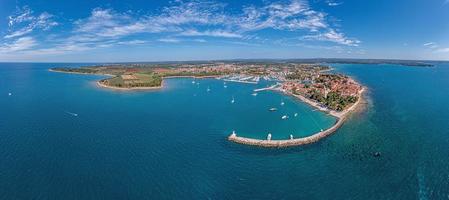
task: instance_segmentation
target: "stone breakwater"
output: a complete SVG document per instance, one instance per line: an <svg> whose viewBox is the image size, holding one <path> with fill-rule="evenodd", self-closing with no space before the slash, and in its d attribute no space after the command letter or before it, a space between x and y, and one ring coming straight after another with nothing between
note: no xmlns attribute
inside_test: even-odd
<svg viewBox="0 0 449 200"><path fill-rule="evenodd" d="M239 137L234 131L228 138L228 140L237 143L254 146L269 147L279 148L305 145L309 144L314 143L330 135L340 128L343 124L347 118L349 114L357 108L362 100L363 96L363 92L366 91L364 87L359 93L359 97L356 103L355 103L349 108L342 112L343 114L339 115L337 122L333 126L328 129L321 131L310 136L305 137L301 138L294 138L283 140L272 140L269 138L265 140L248 138L244 137Z"/></svg>

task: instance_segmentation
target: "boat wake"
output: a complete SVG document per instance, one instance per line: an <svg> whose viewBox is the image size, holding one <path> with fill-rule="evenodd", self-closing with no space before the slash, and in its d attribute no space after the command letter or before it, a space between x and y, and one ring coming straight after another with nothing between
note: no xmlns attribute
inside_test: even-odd
<svg viewBox="0 0 449 200"><path fill-rule="evenodd" d="M73 113L71 112L65 111L66 113L75 117L79 116L78 115L77 113Z"/></svg>
<svg viewBox="0 0 449 200"><path fill-rule="evenodd" d="M419 166L416 173L418 174L416 174L418 181L418 195L420 200L426 200L428 199L427 194L428 194L427 189L425 185L425 180L424 176L422 172L422 168Z"/></svg>

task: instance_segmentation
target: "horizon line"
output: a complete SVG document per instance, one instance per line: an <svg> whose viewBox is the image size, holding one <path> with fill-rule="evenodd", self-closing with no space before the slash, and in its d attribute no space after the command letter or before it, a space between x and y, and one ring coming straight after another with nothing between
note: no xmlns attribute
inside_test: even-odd
<svg viewBox="0 0 449 200"><path fill-rule="evenodd" d="M407 59L385 58L348 58L326 57L311 57L309 58L241 58L219 59L203 59L181 60L169 60L147 61L78 61L80 62L64 61L0 61L0 63L158 63L181 62L209 62L232 61L247 61L268 60L275 61L302 60L343 60L341 61L348 60L374 60L381 61L379 60L390 61L404 61L427 62L449 62L449 60L441 60L419 59Z"/></svg>

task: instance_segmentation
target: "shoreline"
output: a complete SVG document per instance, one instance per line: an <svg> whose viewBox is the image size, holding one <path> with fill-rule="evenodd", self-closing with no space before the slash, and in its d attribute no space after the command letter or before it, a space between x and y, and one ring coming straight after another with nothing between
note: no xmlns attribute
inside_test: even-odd
<svg viewBox="0 0 449 200"><path fill-rule="evenodd" d="M114 77L117 75L107 74L103 74L89 73L73 72L65 71L61 71L50 69L47 70L51 72L62 73L72 74L87 75L94 75L107 76Z"/></svg>
<svg viewBox="0 0 449 200"><path fill-rule="evenodd" d="M165 76L167 77L162 77L162 81L160 86L150 87L128 87L130 88L122 87L118 87L106 85L100 82L107 79L105 79L97 81L96 82L98 86L108 89L119 90L127 91L140 90L155 90L162 89L163 87L163 85L164 79L179 78L192 78L196 79L211 78L215 78L218 76L204 76L200 77L190 76Z"/></svg>
<svg viewBox="0 0 449 200"><path fill-rule="evenodd" d="M120 87L109 86L102 83L100 82L104 80L99 80L101 81L96 81L97 85L97 86L102 87L107 89L120 90L126 91L139 90L153 90L162 89L163 85L163 81L161 84L161 86L149 87L134 87L130 88Z"/></svg>
<svg viewBox="0 0 449 200"><path fill-rule="evenodd" d="M314 107L323 108L319 110L325 112L335 117L337 117L337 121L334 125L327 129L311 135L306 137L297 138L281 140L261 139L255 139L237 136L236 133L232 133L228 138L228 140L237 143L246 145L255 146L275 148L279 148L299 146L310 144L317 142L322 139L332 134L342 126L347 119L350 114L358 108L363 100L363 96L366 90L364 86L359 92L357 101L353 105L341 112L330 111L327 109L320 107L317 102L314 102L302 96L296 95L292 95L301 100L305 99L308 101L302 101ZM287 94L289 93L283 92Z"/></svg>
<svg viewBox="0 0 449 200"><path fill-rule="evenodd" d="M344 123L349 115L358 108L363 100L363 95L367 89L364 87L358 92L358 100L352 105L348 108L340 112L334 111L320 105L320 103L309 99L301 95L297 95L286 91L279 88L271 88L267 90L277 91L281 92L286 95L290 95L315 108L332 116L338 118L334 125L325 130L318 132L306 137L286 139L284 140L271 140L271 136L267 139L257 139L242 137L237 136L234 132L228 136L228 140L236 143L248 145L253 146L282 148L287 147L300 146L309 144L314 143L330 135L340 128ZM97 85L104 88L116 90L130 91L135 90L155 90L163 88L163 83L164 79L177 78L192 78L196 79L209 78L216 78L220 76L167 76L162 78L161 86L151 87L136 87L128 88L109 86L100 82L107 79L96 81ZM98 74L86 73L70 72L58 71L49 69L49 71L62 73L85 74L99 75L114 76L109 74Z"/></svg>
<svg viewBox="0 0 449 200"><path fill-rule="evenodd" d="M129 91L136 90L153 90L162 89L163 87L163 83L164 79L179 78L190 78L199 79L212 78L216 78L220 76L216 75L212 76L170 76L162 77L162 81L160 86L150 87L128 87L130 88L124 87L118 87L106 85L100 82L108 79L104 79L96 81L96 85L103 88L115 90ZM72 74L87 75L102 75L107 76L114 77L117 75L107 74L85 73L79 72L59 71L57 70L49 69L47 70L51 72L62 73Z"/></svg>

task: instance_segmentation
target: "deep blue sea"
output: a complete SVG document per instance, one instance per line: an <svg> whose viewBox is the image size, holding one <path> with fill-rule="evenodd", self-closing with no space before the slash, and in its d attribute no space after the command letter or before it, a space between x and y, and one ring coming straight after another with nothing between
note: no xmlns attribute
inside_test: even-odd
<svg viewBox="0 0 449 200"><path fill-rule="evenodd" d="M240 135L255 138L264 138L271 132L274 139L288 138L291 133L296 137L306 136L332 125L336 119L315 110L309 106L290 97L275 92L265 91L253 97L252 90L269 84L254 85L228 82L225 89L223 81L212 79L195 79L195 84L188 78L165 80L163 90L139 92L117 91L99 88L94 83L103 76L67 74L49 72L48 68L60 66L78 66L83 64L0 63L0 199L449 199L449 64L438 63L433 68L409 67L390 65L333 65L336 71L350 75L369 88L363 110L352 115L342 128L329 137L313 145L284 149L267 149L231 143L225 139L234 130ZM279 108L277 112L268 112L271 107ZM373 156L375 152L381 152L380 158ZM289 119L281 120L282 115L289 115Z"/></svg>

